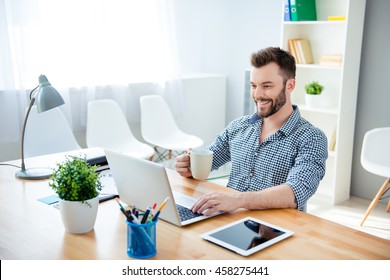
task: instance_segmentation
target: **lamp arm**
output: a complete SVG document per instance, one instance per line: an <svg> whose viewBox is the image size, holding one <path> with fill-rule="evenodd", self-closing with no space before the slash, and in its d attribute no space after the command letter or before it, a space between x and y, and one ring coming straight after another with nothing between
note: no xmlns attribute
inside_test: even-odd
<svg viewBox="0 0 390 280"><path fill-rule="evenodd" d="M24 121L22 129L21 148L21 170L23 173L26 169L25 167L24 156L24 145L25 131L27 122L31 109L35 102L35 97L31 98L32 93L39 87L37 85L30 93L30 102Z"/></svg>
<svg viewBox="0 0 390 280"><path fill-rule="evenodd" d="M32 95L35 90L39 87L39 85L37 86L33 89L31 91L29 95L30 100L32 100ZM35 97L35 96L34 95L34 97Z"/></svg>

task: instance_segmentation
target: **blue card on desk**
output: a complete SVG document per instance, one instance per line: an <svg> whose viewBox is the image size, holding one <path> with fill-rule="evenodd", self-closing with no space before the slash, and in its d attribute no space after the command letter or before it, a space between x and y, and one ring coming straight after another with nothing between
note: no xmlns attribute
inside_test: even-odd
<svg viewBox="0 0 390 280"><path fill-rule="evenodd" d="M40 201L44 203L50 205L59 202L59 199L58 195L53 195L49 196L38 199L38 201ZM99 202L102 202L119 197L119 195L117 194L100 194L99 197Z"/></svg>
<svg viewBox="0 0 390 280"><path fill-rule="evenodd" d="M38 199L38 201L40 201L46 204L50 205L55 203L59 201L59 199L58 195L52 195L45 197Z"/></svg>

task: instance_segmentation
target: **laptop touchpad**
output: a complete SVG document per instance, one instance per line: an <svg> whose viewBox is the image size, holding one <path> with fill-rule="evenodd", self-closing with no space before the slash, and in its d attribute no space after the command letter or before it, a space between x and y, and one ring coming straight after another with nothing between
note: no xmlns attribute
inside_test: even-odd
<svg viewBox="0 0 390 280"><path fill-rule="evenodd" d="M174 198L176 203L187 208L191 209L194 204L195 204L196 200L193 198L175 191L173 191Z"/></svg>

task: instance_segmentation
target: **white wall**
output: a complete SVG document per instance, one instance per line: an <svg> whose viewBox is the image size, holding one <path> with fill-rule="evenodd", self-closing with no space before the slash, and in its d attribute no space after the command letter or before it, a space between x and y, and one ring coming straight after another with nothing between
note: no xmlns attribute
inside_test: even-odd
<svg viewBox="0 0 390 280"><path fill-rule="evenodd" d="M196 135L204 141L204 146L211 144L219 133L224 129L225 125L226 95L226 77L221 75L209 74L197 74L195 75L188 75L183 79L182 88L184 94L183 103L183 115L177 118L177 125L184 131Z"/></svg>
<svg viewBox="0 0 390 280"><path fill-rule="evenodd" d="M175 4L180 62L184 73L200 72L211 73L219 73L227 76L227 98L226 121L228 122L242 115L243 104L245 71L250 67L249 57L251 53L265 47L272 46L279 46L280 42L281 16L282 1L248 0L244 1L230 0L176 0Z"/></svg>

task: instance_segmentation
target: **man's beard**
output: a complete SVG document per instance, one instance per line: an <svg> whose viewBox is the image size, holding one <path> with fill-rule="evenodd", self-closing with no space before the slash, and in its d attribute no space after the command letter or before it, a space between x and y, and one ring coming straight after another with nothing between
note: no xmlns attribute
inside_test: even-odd
<svg viewBox="0 0 390 280"><path fill-rule="evenodd" d="M267 111L263 112L262 112L257 108L257 113L259 117L267 118L273 115L279 111L286 102L285 85L278 95L275 100L269 99L261 99L257 102L265 101L269 101L271 102L271 106Z"/></svg>

